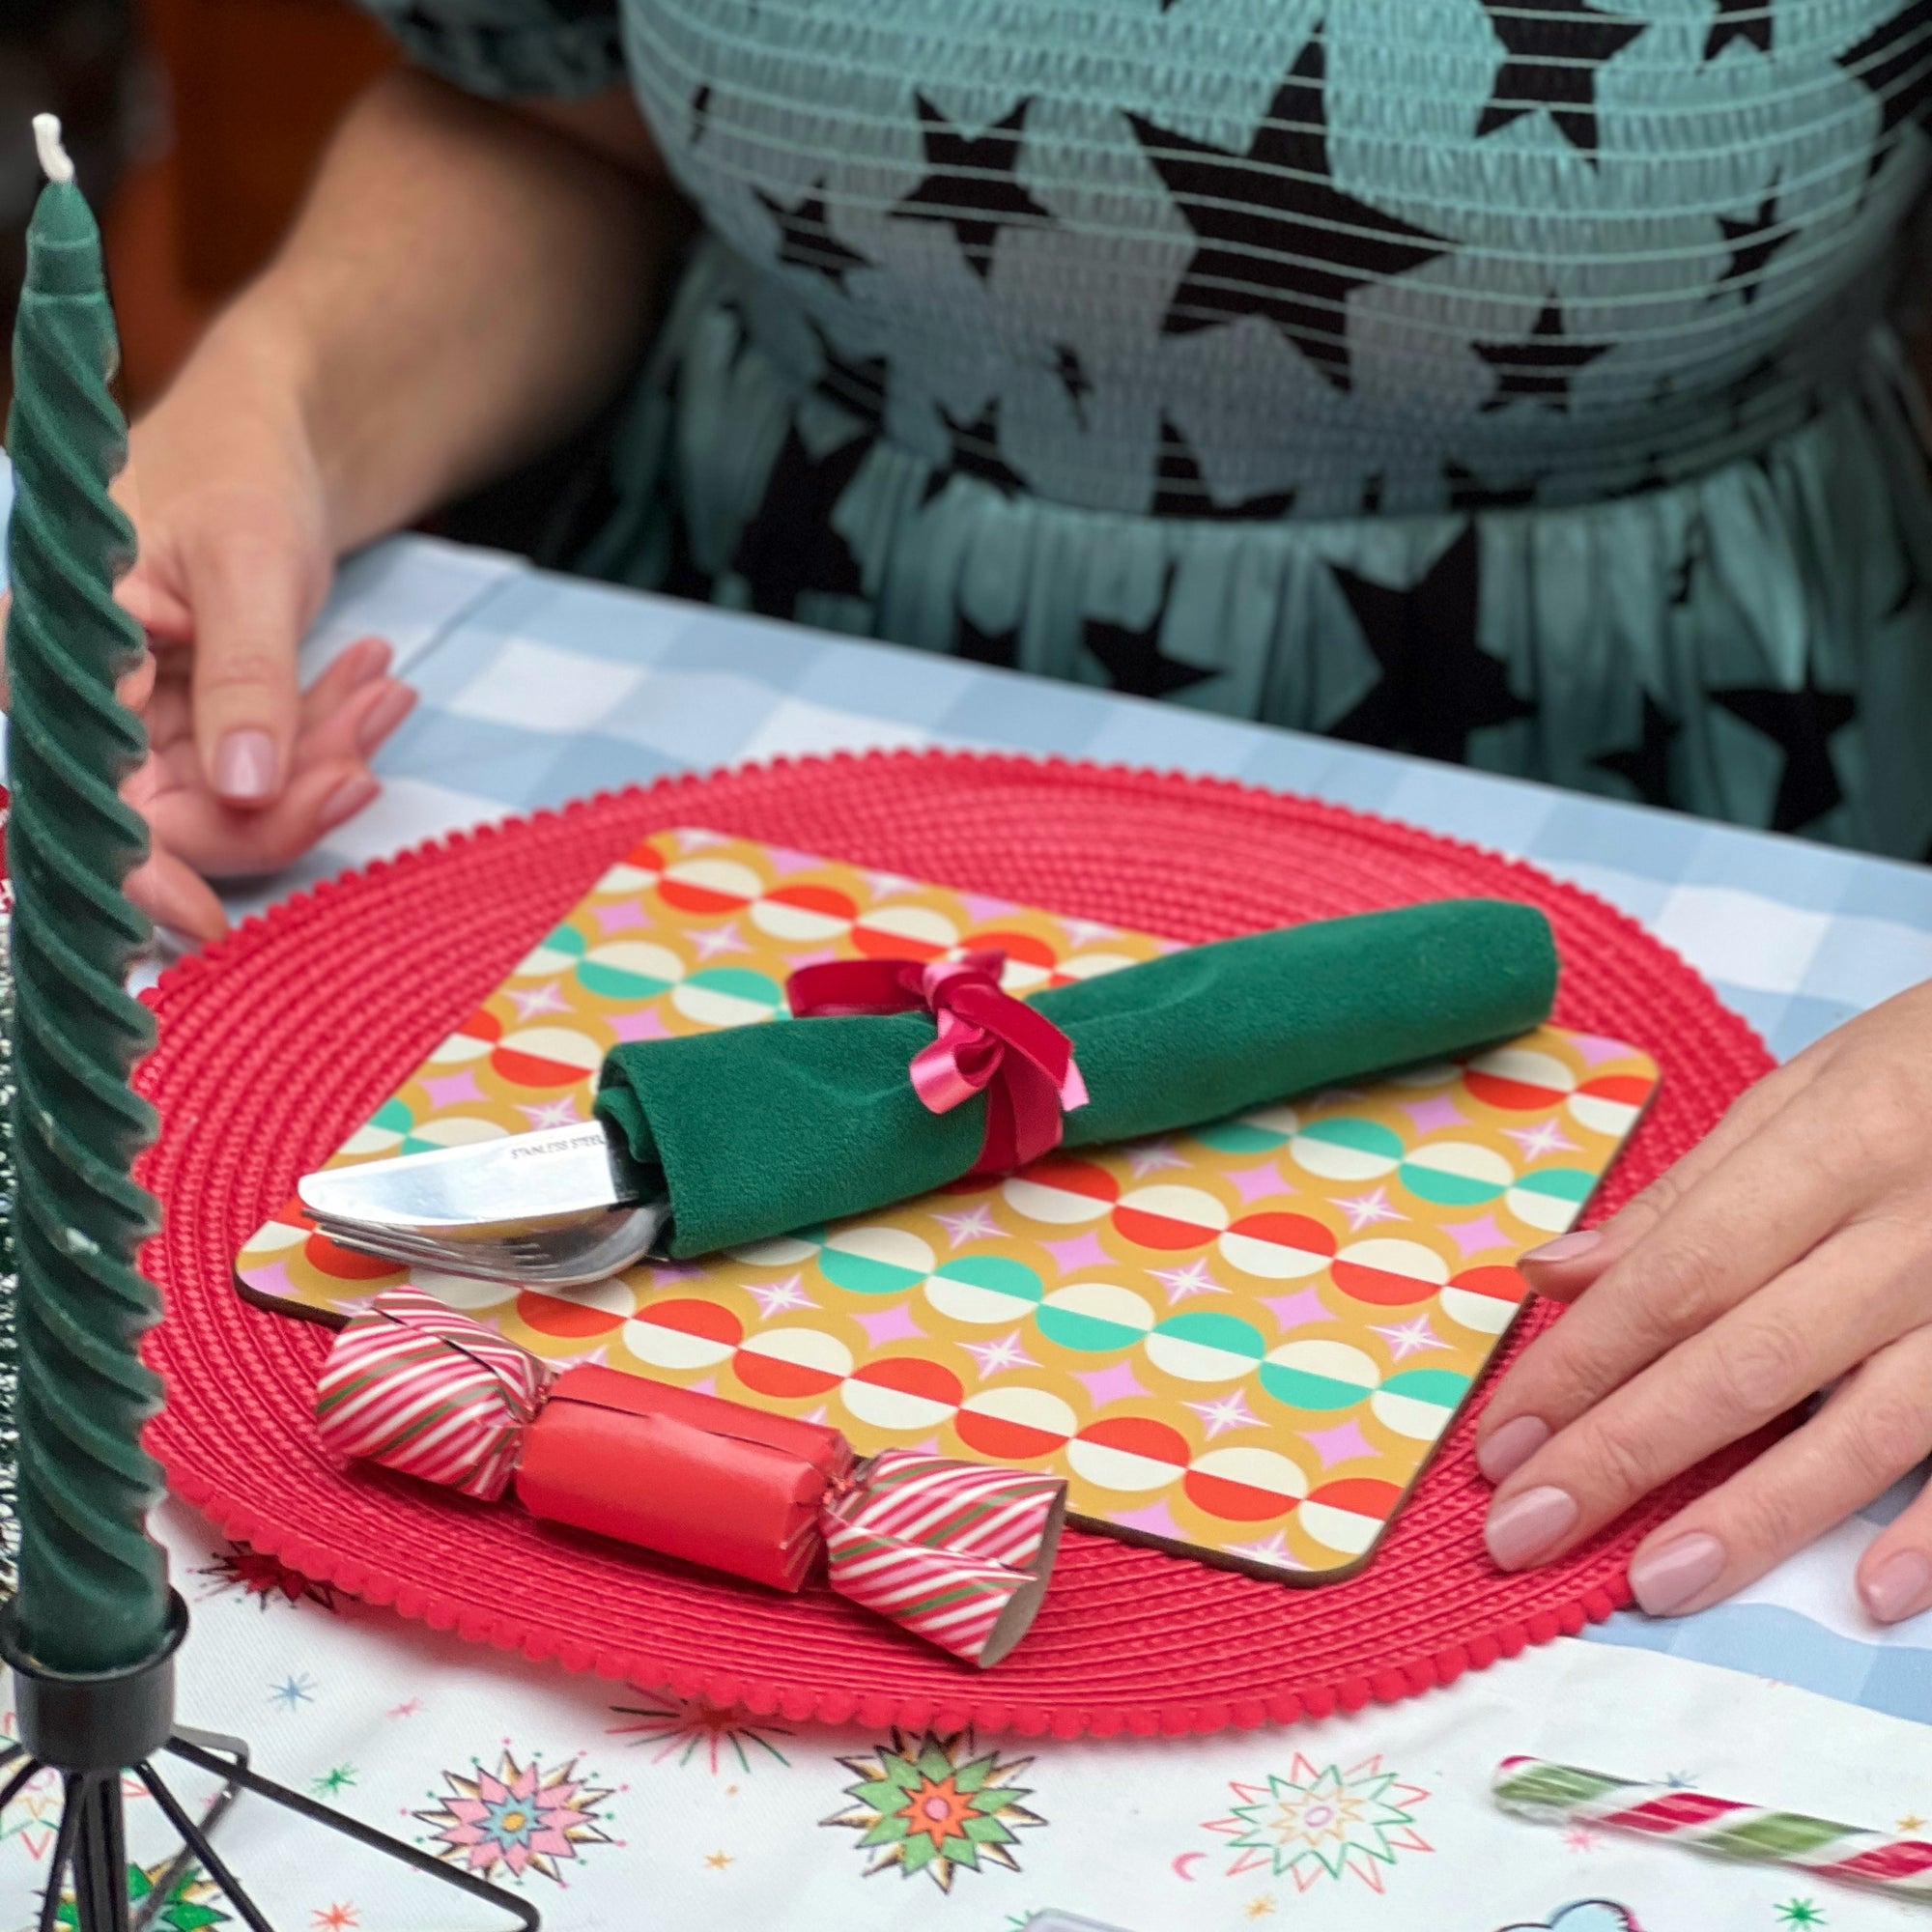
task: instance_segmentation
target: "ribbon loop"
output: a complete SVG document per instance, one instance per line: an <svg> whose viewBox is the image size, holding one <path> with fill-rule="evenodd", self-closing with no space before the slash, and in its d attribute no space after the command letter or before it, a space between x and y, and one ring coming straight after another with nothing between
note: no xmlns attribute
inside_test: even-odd
<svg viewBox="0 0 1932 1932"><path fill-rule="evenodd" d="M928 1112L945 1114L983 1092L988 1104L981 1149L968 1179L1008 1173L1054 1151L1064 1135L1063 1114L1086 1103L1088 1095L1067 1037L1044 1016L1002 989L1003 952L982 950L929 962L899 958L831 962L799 968L789 976L786 991L790 1011L799 1018L893 1014L925 1008L935 1019L936 1037L914 1056L909 1066L910 1083Z"/></svg>

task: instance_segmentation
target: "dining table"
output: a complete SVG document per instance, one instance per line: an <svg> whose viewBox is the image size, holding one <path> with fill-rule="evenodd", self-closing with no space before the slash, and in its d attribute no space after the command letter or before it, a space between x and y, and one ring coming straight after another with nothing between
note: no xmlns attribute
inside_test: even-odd
<svg viewBox="0 0 1932 1932"><path fill-rule="evenodd" d="M1418 1695L1312 1721L1175 1738L1060 1739L813 1725L612 1681L469 1644L297 1575L167 1498L153 1523L194 1621L179 1665L182 1720L248 1739L265 1773L516 1892L553 1926L807 1932L941 1927L966 1932L1186 1932L1300 1926L1381 1932L1718 1932L1932 1924L1925 1903L1772 1864L1721 1862L1666 1840L1506 1816L1490 1795L1494 1766L1518 1753L1909 1836L1932 1818L1932 1612L1886 1629L1864 1616L1851 1580L1859 1552L1917 1489L1915 1477L1718 1608L1668 1621L1627 1611ZM383 793L285 873L226 892L235 918L404 849L593 792L746 761L945 747L1183 772L1327 801L1515 857L1612 902L1692 966L1781 1060L1932 972L1932 870L1159 703L548 573L516 556L407 534L350 558L300 653L305 678L362 635L384 636L421 701L374 761ZM507 1920L244 1798L220 1823L218 1840L276 1925L310 1932L486 1927ZM166 1878L166 1826L129 1787L130 1888L179 1932L241 1921L202 1872ZM59 1801L43 1777L0 1813L0 1928L36 1920ZM922 1793L988 1793L973 1845L921 1836Z"/></svg>

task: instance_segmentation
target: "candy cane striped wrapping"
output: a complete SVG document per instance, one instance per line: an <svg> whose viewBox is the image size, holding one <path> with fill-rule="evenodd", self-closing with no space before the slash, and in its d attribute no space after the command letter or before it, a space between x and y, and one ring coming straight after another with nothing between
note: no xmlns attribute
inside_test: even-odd
<svg viewBox="0 0 1932 1932"><path fill-rule="evenodd" d="M1500 1764L1492 1780L1492 1794L1504 1808L1544 1821L1588 1824L1674 1839L1697 1850L1745 1861L1775 1863L1878 1887L1898 1896L1932 1897L1932 1842L1885 1834L1794 1813L1772 1810L1675 1787L1631 1781L1526 1757L1513 1757Z"/></svg>
<svg viewBox="0 0 1932 1932"><path fill-rule="evenodd" d="M535 1357L417 1289L387 1290L337 1336L317 1384L316 1418L323 1439L341 1455L363 1458L485 1500L500 1499L513 1474L524 1430L535 1417L553 1377Z"/></svg>
<svg viewBox="0 0 1932 1932"><path fill-rule="evenodd" d="M832 1588L982 1668L998 1662L1026 1633L1043 1591L1064 1515L1065 1485L1062 1479L969 1463L911 1451L888 1450L864 1464L853 1487L826 1512L822 1523Z"/></svg>

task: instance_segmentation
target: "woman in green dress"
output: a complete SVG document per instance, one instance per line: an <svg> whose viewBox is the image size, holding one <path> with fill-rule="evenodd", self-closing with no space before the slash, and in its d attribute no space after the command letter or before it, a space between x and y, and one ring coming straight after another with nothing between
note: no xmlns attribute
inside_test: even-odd
<svg viewBox="0 0 1932 1932"><path fill-rule="evenodd" d="M350 117L284 254L220 321L134 440L143 560L127 592L160 645L144 797L159 848L143 890L181 927L219 929L203 874L281 862L374 794L364 760L411 701L371 643L298 699L293 648L341 553L529 458L593 418L606 422L547 521L545 561L919 647L1916 858L1932 838L1932 497L1912 390L1887 322L1906 222L1927 178L1932 0L373 0L417 63ZM1754 1090L1705 1146L1601 1232L1565 1237L1532 1264L1538 1287L1579 1302L1498 1386L1481 1425L1495 1560L1514 1568L1559 1555L1665 1477L1834 1382L1816 1417L1646 1541L1631 1569L1638 1600L1662 1614L1717 1601L1870 1498L1932 1449L1932 994L1920 988L1852 1023ZM1892 1621L1932 1606L1932 1501L1920 1500L1876 1538L1859 1572L1866 1608Z"/></svg>

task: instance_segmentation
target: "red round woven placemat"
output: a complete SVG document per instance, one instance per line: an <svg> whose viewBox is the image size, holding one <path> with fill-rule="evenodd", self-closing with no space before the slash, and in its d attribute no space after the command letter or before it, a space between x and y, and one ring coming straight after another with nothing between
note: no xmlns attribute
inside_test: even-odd
<svg viewBox="0 0 1932 1932"><path fill-rule="evenodd" d="M489 1508L376 1472L346 1473L321 1452L309 1413L327 1331L244 1305L231 1286L231 1259L255 1228L632 842L651 828L696 823L1196 942L1278 923L1454 895L1504 895L1543 906L1555 925L1564 965L1558 1020L1646 1045L1663 1065L1662 1092L1599 1204L1612 1207L1692 1145L1770 1059L1688 968L1612 908L1523 866L1337 809L1212 781L1003 758L907 754L777 765L661 783L431 847L301 896L165 977L156 994L161 1043L141 1075L166 1124L145 1173L168 1218L149 1256L168 1307L152 1346L170 1398L150 1437L174 1488L226 1531L314 1578L469 1637L655 1689L806 1719L1075 1734L1182 1732L1291 1719L1408 1694L1601 1617L1628 1599L1624 1571L1633 1545L1718 1471L1697 1471L1556 1567L1505 1577L1488 1563L1479 1533L1489 1490L1473 1468L1468 1417L1453 1432L1374 1563L1352 1581L1306 1590L1209 1568L1095 1535L1069 1533L1038 1624L1007 1662L981 1676L822 1591L794 1600L541 1527L511 1507Z"/></svg>

